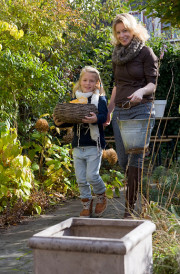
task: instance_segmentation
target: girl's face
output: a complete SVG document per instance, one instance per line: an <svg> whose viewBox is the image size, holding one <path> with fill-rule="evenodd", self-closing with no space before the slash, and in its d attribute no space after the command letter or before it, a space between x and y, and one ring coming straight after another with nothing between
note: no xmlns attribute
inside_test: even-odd
<svg viewBox="0 0 180 274"><path fill-rule="evenodd" d="M133 36L132 32L131 32L125 28L124 24L121 22L122 23L118 23L115 27L115 31L117 40L119 41L121 45L126 46L124 47L128 46L133 38Z"/></svg>
<svg viewBox="0 0 180 274"><path fill-rule="evenodd" d="M81 89L83 93L92 92L96 89L97 79L95 73L87 72L85 72L81 78L80 83Z"/></svg>

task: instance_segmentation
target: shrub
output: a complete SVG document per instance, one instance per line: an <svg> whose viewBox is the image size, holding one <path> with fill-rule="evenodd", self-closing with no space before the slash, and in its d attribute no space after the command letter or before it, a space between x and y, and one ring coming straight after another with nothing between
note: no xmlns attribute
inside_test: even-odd
<svg viewBox="0 0 180 274"><path fill-rule="evenodd" d="M0 183L1 181L0 190L0 210L1 212L8 206L12 207L20 198L25 201L29 198L33 184L34 176L31 170L31 163L30 159L26 156L21 155L22 151L22 147L17 139L17 133L15 129L11 129L9 123L5 123L1 122L0 125Z"/></svg>

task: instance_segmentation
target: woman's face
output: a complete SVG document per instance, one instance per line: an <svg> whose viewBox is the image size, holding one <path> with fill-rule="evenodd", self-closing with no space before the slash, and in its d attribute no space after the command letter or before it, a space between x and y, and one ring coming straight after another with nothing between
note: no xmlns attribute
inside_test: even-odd
<svg viewBox="0 0 180 274"><path fill-rule="evenodd" d="M89 92L93 92L95 90L97 82L96 75L93 73L89 72L85 72L82 77L80 81L80 84L82 92L86 93Z"/></svg>
<svg viewBox="0 0 180 274"><path fill-rule="evenodd" d="M133 36L132 32L131 32L125 28L124 24L121 22L122 23L118 23L115 27L115 31L117 40L124 46L128 46L133 38Z"/></svg>

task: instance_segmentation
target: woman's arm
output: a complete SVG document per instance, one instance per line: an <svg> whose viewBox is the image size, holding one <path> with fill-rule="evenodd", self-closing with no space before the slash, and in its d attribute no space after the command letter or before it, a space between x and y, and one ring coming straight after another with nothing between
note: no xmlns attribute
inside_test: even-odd
<svg viewBox="0 0 180 274"><path fill-rule="evenodd" d="M111 114L113 111L115 106L115 102L113 101L115 101L116 91L116 86L115 86L112 91L111 97L110 100L108 107L108 113L106 122L102 125L106 126L109 125L111 121Z"/></svg>
<svg viewBox="0 0 180 274"><path fill-rule="evenodd" d="M158 74L158 59L156 55L154 53L152 49L148 47L144 47L143 49L144 53L143 65L144 75L147 85L142 88L141 88L134 92L131 96L130 96L126 98L130 99L130 102L135 102L140 103L143 98L144 95L150 95L154 94L156 89L156 85Z"/></svg>

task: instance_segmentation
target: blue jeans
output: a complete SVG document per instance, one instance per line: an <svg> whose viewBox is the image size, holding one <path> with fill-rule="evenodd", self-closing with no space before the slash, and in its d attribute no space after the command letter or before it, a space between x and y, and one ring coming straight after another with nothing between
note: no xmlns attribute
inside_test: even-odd
<svg viewBox="0 0 180 274"><path fill-rule="evenodd" d="M102 150L98 153L98 148L94 146L88 146L86 147L77 147L73 149L73 154L75 173L80 192L80 198L83 199L85 198L92 199L91 188L90 184L91 186L92 184L94 194L101 194L105 192L106 188L104 183L102 179L99 174L100 164L101 166Z"/></svg>
<svg viewBox="0 0 180 274"><path fill-rule="evenodd" d="M148 119L150 116L155 119L155 114L154 105L151 112L152 103L150 101L149 103L141 104L138 105L129 109L124 109L117 107L116 106L113 113L112 122L112 123L114 135L116 147L116 151L118 156L118 161L121 168L125 171L127 167L127 163L129 167L130 166L139 167L141 168L142 167L143 159L143 155L142 153L138 154L126 154L119 127L117 121L117 117L119 120L138 119ZM153 126L150 130L150 134L152 132Z"/></svg>

